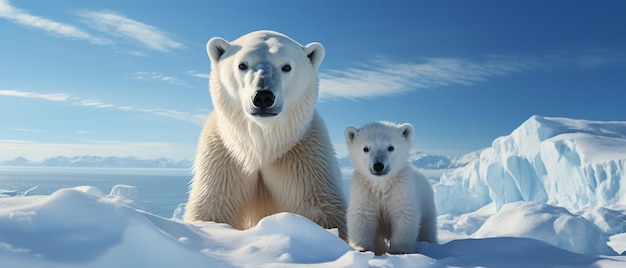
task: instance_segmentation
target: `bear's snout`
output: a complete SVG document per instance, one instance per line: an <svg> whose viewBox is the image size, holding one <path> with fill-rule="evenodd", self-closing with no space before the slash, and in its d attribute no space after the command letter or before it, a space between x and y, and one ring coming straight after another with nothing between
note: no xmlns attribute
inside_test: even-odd
<svg viewBox="0 0 626 268"><path fill-rule="evenodd" d="M274 104L275 100L275 96L272 91L266 90L260 90L255 93L255 94L253 98L253 105L258 108L262 109L271 107Z"/></svg>
<svg viewBox="0 0 626 268"><path fill-rule="evenodd" d="M389 167L384 164L381 162L375 162L370 168L370 173L375 176L384 176L388 174L389 172Z"/></svg>
<svg viewBox="0 0 626 268"><path fill-rule="evenodd" d="M384 170L384 164L380 163L375 163L373 166L373 170L377 172L380 172Z"/></svg>

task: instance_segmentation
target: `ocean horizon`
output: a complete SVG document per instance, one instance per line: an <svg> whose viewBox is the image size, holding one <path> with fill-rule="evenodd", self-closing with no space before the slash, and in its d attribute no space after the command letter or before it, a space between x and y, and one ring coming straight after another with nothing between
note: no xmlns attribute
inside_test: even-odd
<svg viewBox="0 0 626 268"><path fill-rule="evenodd" d="M83 186L94 186L107 196L115 185L127 185L136 186L137 192L133 206L159 216L167 218L172 218L178 205L187 202L188 186L191 179L191 170L184 168L108 168L86 167L32 167L0 166L0 190L15 191L18 195L28 191L28 195L49 195L59 189Z"/></svg>

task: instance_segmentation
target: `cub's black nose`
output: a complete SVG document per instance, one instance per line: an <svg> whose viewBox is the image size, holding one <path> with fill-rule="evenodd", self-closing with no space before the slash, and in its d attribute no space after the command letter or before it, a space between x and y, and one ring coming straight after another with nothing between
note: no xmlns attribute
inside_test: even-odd
<svg viewBox="0 0 626 268"><path fill-rule="evenodd" d="M385 166L383 165L385 164L379 163L375 163L373 166L373 170L377 172L379 172L383 171Z"/></svg>
<svg viewBox="0 0 626 268"><path fill-rule="evenodd" d="M267 90L260 90L255 93L255 94L253 98L253 104L255 107L262 108L267 108L271 107L274 103L275 99L275 96L271 91Z"/></svg>

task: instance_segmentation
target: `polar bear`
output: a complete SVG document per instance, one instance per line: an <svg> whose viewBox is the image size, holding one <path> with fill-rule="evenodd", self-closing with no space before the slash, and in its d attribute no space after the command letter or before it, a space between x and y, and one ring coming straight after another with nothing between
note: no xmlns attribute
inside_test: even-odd
<svg viewBox="0 0 626 268"><path fill-rule="evenodd" d="M318 92L318 68L326 53L321 43L314 42L303 46L285 35L271 31L255 31L230 42L218 37L209 40L206 47L211 63L210 82L209 86L214 110L210 114L201 132L193 167L193 174L184 220L189 221L210 221L226 223L238 229L246 229L256 225L261 218L279 212L289 212L299 214L326 228L337 228L341 237L345 239L346 235L345 211L346 205L341 188L341 175L336 157L325 124L315 108Z"/></svg>
<svg viewBox="0 0 626 268"><path fill-rule="evenodd" d="M354 169L350 187L350 198L347 215L348 235L349 242L353 247L362 251L373 251L378 255L388 252L397 254L414 252L417 240L436 244L437 236L436 211L432 186L425 177L408 162L408 155L412 144L413 126L407 123L398 125L388 122L374 122L366 125L359 129L348 127L345 132L349 155Z"/></svg>

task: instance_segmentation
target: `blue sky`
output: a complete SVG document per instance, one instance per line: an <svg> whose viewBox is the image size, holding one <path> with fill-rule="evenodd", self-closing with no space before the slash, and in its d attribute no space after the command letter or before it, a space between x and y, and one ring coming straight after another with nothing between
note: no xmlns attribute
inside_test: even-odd
<svg viewBox="0 0 626 268"><path fill-rule="evenodd" d="M345 155L344 128L381 120L412 123L415 127L414 150L450 156L491 146L492 139L507 134L532 115L568 117L580 119L626 121L626 3L621 1L360 1L73 1L0 1L0 161L22 156L35 160L57 155L137 156L143 158L169 157L175 159L189 159L193 157L202 122L213 109L208 89L209 60L204 49L208 39L217 35L230 41L253 30L268 29L285 33L302 44L317 41L325 46L326 56L320 68L321 87L318 110L324 118L339 155Z"/></svg>

